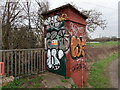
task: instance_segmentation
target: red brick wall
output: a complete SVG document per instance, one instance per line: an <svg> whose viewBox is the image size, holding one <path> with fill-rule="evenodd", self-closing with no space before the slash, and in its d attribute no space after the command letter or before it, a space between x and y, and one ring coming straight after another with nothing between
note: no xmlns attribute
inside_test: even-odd
<svg viewBox="0 0 120 90"><path fill-rule="evenodd" d="M46 18L50 16L53 16L57 14L67 14L67 17L65 23L65 27L68 31L69 32L70 44L69 50L70 51L66 52L66 76L71 77L73 79L77 86L82 87L85 85L87 77L87 73L86 71L87 67L86 60L85 48L86 42L85 44L86 40L86 24L85 19L81 16L83 15L81 15L73 9L71 8L64 8L59 11L53 12L44 16ZM45 30L46 32L46 29Z"/></svg>
<svg viewBox="0 0 120 90"><path fill-rule="evenodd" d="M80 24L82 24L86 25L85 19L79 14L74 10L70 8L68 10L68 14L69 20L76 22Z"/></svg>
<svg viewBox="0 0 120 90"><path fill-rule="evenodd" d="M86 81L87 75L86 68L87 70L86 59L85 54L84 56L76 57L72 57L71 52L72 54L71 48L71 44L70 46L70 50L69 53L66 54L66 70L67 76L71 77L77 85L77 86L81 87L84 86ZM70 45L72 42L71 41L72 37L74 37L74 36L78 38L81 37L84 41L85 39L86 32L85 27L85 25L81 25L81 24L69 21L66 22L66 27L70 34ZM83 27L83 29L79 30L80 27ZM75 41L74 43L76 43ZM84 43L85 45L85 42Z"/></svg>

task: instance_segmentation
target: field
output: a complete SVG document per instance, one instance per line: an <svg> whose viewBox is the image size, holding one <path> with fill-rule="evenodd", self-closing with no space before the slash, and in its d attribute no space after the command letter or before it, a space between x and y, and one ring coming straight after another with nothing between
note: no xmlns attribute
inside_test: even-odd
<svg viewBox="0 0 120 90"><path fill-rule="evenodd" d="M115 42L111 41L112 42L98 42L100 43L96 42L98 43L93 42L91 43L87 43L86 52L87 60L88 62L92 62L93 61L94 62L102 59L108 56L114 52L119 51L117 50L120 49L119 47L118 49L118 42L116 40Z"/></svg>
<svg viewBox="0 0 120 90"><path fill-rule="evenodd" d="M119 44L120 46L120 42L116 41L110 41L108 42L90 42L92 43L88 42L87 41L87 45L89 45L93 47L100 47L109 46L109 47L113 46L117 46Z"/></svg>

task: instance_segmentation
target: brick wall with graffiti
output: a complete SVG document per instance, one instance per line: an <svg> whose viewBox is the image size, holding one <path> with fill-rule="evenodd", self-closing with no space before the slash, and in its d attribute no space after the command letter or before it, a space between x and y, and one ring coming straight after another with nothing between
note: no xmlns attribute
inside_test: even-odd
<svg viewBox="0 0 120 90"><path fill-rule="evenodd" d="M67 64L66 62L66 68L67 66L69 70L66 71L67 75L69 75L71 78L72 76L72 78L79 87L81 87L85 85L87 77L87 72L86 74L87 69L86 54L85 55L86 41L86 26L84 25L82 25L79 23L68 21L65 23L67 24L66 27L69 33L70 37L70 48L69 46L70 50L68 54L66 54L66 58L68 62Z"/></svg>
<svg viewBox="0 0 120 90"><path fill-rule="evenodd" d="M68 8L64 8L64 10L53 12L52 13L45 16L45 20L44 25L45 23L45 49L47 52L47 56L46 65L48 70L55 73L65 76L70 77L73 79L77 86L82 87L84 86L86 82L87 76L86 69L87 71L86 56L85 52L86 44L86 23L82 16L77 13L73 10Z"/></svg>
<svg viewBox="0 0 120 90"><path fill-rule="evenodd" d="M66 76L66 56L65 51L66 53L69 48L69 44L70 40L69 39L69 34L67 29L66 31L65 24L65 19L67 18L67 14L59 14L57 15L52 16L48 17L45 21L46 29L46 47L45 45L47 52L47 66L49 71L53 72Z"/></svg>

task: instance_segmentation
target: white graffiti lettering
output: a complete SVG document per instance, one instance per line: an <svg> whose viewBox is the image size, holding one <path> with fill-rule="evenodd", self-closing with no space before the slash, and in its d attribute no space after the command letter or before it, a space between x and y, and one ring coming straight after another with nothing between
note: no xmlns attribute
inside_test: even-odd
<svg viewBox="0 0 120 90"><path fill-rule="evenodd" d="M48 49L47 54L47 63L48 67L54 70L58 70L60 67L60 61L58 60L62 59L63 55L64 57L64 52L62 50L58 50L58 51L55 49L51 49L53 50ZM58 54L58 59L57 57Z"/></svg>
<svg viewBox="0 0 120 90"><path fill-rule="evenodd" d="M61 50L59 50L58 53L58 58L61 59L64 55L63 51Z"/></svg>
<svg viewBox="0 0 120 90"><path fill-rule="evenodd" d="M47 42L46 40L47 47L48 49L52 49L53 48L58 49L58 48L64 51L64 52L68 50L69 46L69 42L70 44L69 39L69 32L68 34L67 30L61 30L57 31L52 31L51 33L47 33L47 37L46 35L47 39L46 38Z"/></svg>
<svg viewBox="0 0 120 90"><path fill-rule="evenodd" d="M45 21L44 23L46 26L46 30L47 32L45 42L46 42L47 56L47 65L49 69L55 70L58 71L56 70L60 70L65 67L60 67L62 66L61 64L65 63L65 58L62 58L66 55L64 54L67 50L68 52L69 46L69 33L66 29L65 26L65 22L63 21L67 20L68 16L67 18L67 14L56 14L58 15L48 17Z"/></svg>
<svg viewBox="0 0 120 90"><path fill-rule="evenodd" d="M47 25L46 29L47 27L47 29L52 28L50 29L56 28L57 30L57 27L63 22L58 22L57 18L59 17L57 14L56 16L52 16L47 18L44 23L44 25Z"/></svg>
<svg viewBox="0 0 120 90"><path fill-rule="evenodd" d="M79 27L73 23L71 21L70 26L71 24L71 28L73 31L79 33L77 32L82 33L84 32L84 27Z"/></svg>

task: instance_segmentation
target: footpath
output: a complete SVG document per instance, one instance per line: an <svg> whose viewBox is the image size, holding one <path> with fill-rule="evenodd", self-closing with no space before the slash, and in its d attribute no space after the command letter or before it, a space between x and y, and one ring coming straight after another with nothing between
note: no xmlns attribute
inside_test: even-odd
<svg viewBox="0 0 120 90"><path fill-rule="evenodd" d="M112 63L110 63L110 65L108 66L107 71L108 72L108 75L110 79L110 82L112 86L112 88L118 88L118 86L120 86L120 83L118 83L118 61L120 58L116 60L113 61ZM120 80L120 77L119 77L119 80ZM120 87L119 90L120 90ZM119 84L119 85L118 85Z"/></svg>

